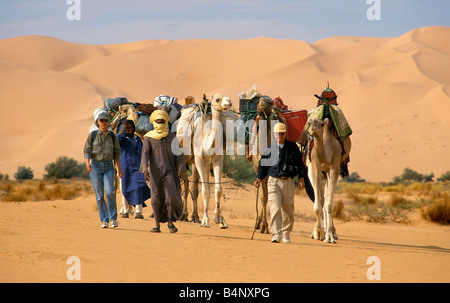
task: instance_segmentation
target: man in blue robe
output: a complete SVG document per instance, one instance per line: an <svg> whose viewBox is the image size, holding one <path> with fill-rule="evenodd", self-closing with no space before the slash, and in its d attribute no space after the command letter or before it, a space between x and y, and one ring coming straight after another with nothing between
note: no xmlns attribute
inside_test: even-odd
<svg viewBox="0 0 450 303"><path fill-rule="evenodd" d="M150 191L143 174L139 172L141 161L141 156L143 143L141 138L135 134L135 125L132 120L128 120L123 123L120 131L117 136L120 144L121 155L121 167L123 172L123 176L121 179L123 196L128 204L133 205L136 209L136 219L143 219L142 211L143 207L146 207L145 201L151 197ZM128 216L128 211L121 216L127 218Z"/></svg>

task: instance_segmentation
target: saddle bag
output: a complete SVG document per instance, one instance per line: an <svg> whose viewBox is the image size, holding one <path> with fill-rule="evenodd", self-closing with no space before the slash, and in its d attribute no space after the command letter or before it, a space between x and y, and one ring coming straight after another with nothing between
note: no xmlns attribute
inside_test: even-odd
<svg viewBox="0 0 450 303"><path fill-rule="evenodd" d="M119 106L126 104L134 104L130 102L129 102L127 98L123 97L118 97L114 98L108 98L108 99L104 101L103 108L109 111L114 111L116 112L119 108Z"/></svg>
<svg viewBox="0 0 450 303"><path fill-rule="evenodd" d="M299 138L307 122L308 118L308 111L306 110L297 110L299 111L294 111L286 112L282 113L285 119L287 128L287 135L286 139L290 141L296 142Z"/></svg>
<svg viewBox="0 0 450 303"><path fill-rule="evenodd" d="M150 131L154 129L152 124L150 122L149 115L141 114L143 113L138 113L139 117L139 119L135 126L136 130L135 130L137 134L141 135L141 136L145 135L148 131Z"/></svg>
<svg viewBox="0 0 450 303"><path fill-rule="evenodd" d="M257 107L259 100L259 96L258 96L251 99L239 99L239 112L242 113L256 113L257 111Z"/></svg>
<svg viewBox="0 0 450 303"><path fill-rule="evenodd" d="M273 100L274 104L274 105L279 111L284 112L288 110L288 106L284 104L283 100L279 97L278 97Z"/></svg>

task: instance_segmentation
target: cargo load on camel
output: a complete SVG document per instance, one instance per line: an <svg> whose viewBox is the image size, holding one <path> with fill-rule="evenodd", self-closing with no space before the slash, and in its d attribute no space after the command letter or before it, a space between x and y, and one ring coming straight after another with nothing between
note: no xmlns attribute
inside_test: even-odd
<svg viewBox="0 0 450 303"><path fill-rule="evenodd" d="M319 119L323 120L328 117L332 122L340 140L344 139L352 134L352 130L344 115L342 111L338 106L337 100L337 96L334 91L327 87L320 96L315 95L319 100L316 108L312 110L308 117L311 119ZM308 131L309 127L308 122L305 127L305 131Z"/></svg>
<svg viewBox="0 0 450 303"><path fill-rule="evenodd" d="M350 150L351 142L349 137L353 132L342 111L338 106L336 93L330 89L328 83L326 89L322 92L321 96L315 95L319 100L316 108L309 113L309 117L304 129L307 134L310 129L310 121L317 119L324 121L328 121L330 131L332 132L341 145L342 151L342 159L340 173L343 178L349 175L348 168L348 164L350 161ZM313 138L309 138L304 157L310 157L310 153L314 145L314 141Z"/></svg>
<svg viewBox="0 0 450 303"><path fill-rule="evenodd" d="M290 110L280 97L272 99L259 93L254 86L249 90L240 94L239 113L241 114L236 132L237 133L245 132L245 142L248 143L250 138L248 137L254 132L252 123L258 119L257 107L261 97L271 100L273 109L270 115L278 117L287 127L287 140L295 142L299 139L302 132L307 121L308 115L307 110ZM271 120L275 117L265 117Z"/></svg>

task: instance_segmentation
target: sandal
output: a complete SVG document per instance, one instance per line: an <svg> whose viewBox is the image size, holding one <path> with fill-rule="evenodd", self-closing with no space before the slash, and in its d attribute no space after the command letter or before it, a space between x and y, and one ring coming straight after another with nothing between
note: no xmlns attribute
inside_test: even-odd
<svg viewBox="0 0 450 303"><path fill-rule="evenodd" d="M155 233L160 233L161 232L159 227L155 227L151 230L149 231Z"/></svg>
<svg viewBox="0 0 450 303"><path fill-rule="evenodd" d="M168 226L170 234L171 233L175 233L179 230L174 226L176 225L171 225L173 226Z"/></svg>

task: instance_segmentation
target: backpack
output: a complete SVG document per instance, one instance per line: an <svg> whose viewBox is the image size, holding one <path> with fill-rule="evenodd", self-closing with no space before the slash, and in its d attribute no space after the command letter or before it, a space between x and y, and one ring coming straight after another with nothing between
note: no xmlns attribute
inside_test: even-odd
<svg viewBox="0 0 450 303"><path fill-rule="evenodd" d="M107 134L110 133L111 133L110 139L111 138L113 144L113 148L115 148L115 142L114 138L115 134L112 131L108 130ZM92 145L93 143L94 142L97 135L98 130L95 130L91 132L92 136L91 135L92 139Z"/></svg>

